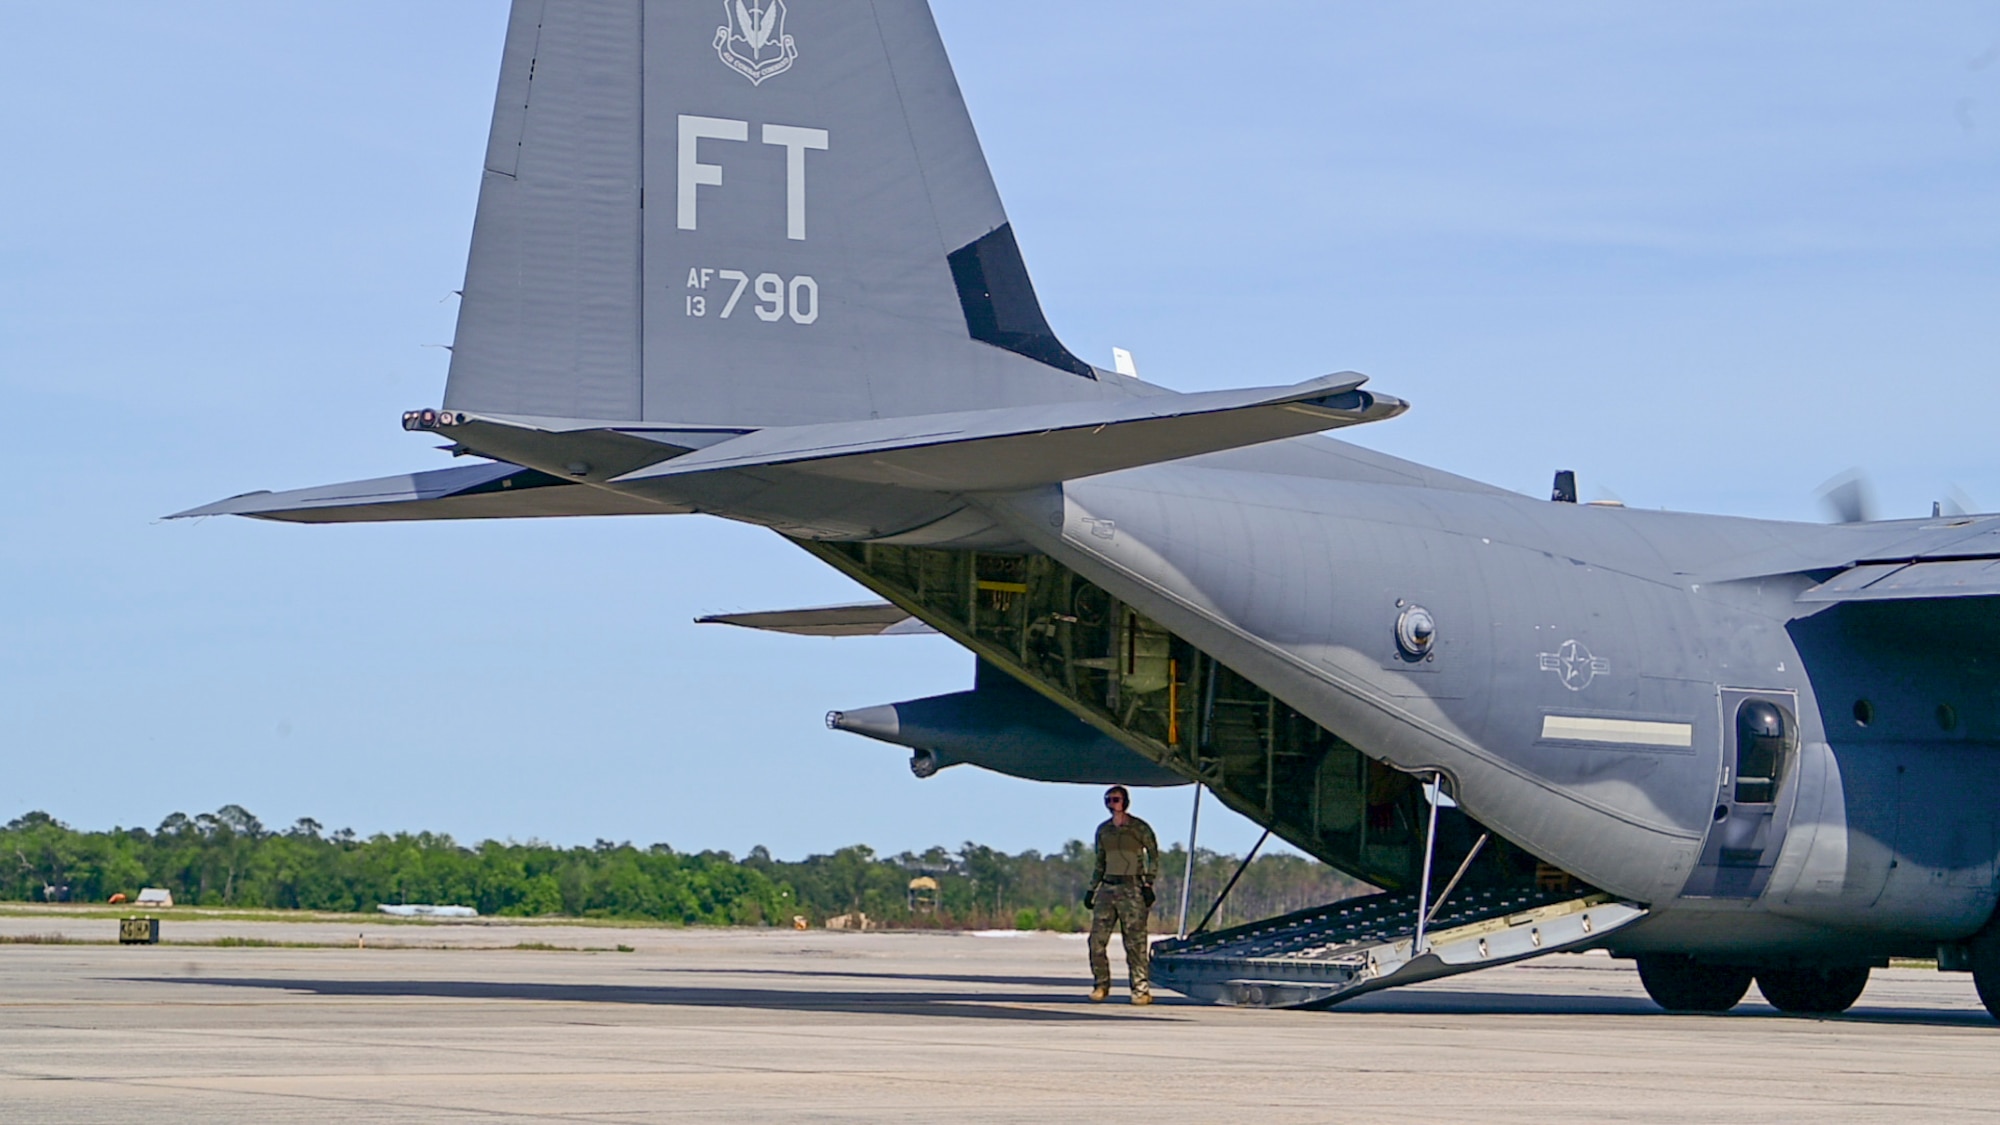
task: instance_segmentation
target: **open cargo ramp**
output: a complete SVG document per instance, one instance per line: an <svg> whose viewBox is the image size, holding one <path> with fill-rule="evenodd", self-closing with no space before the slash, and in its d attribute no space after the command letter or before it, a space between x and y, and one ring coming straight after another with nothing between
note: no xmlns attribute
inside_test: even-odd
<svg viewBox="0 0 2000 1125"><path fill-rule="evenodd" d="M1156 944L1151 962L1153 983L1196 999L1236 1006L1276 1008L1321 1008L1373 991L1463 973L1551 953L1586 948L1644 916L1647 908L1605 894L1527 889L1466 890L1435 914L1418 935L1418 892L1389 892L1354 898L1250 924Z"/></svg>

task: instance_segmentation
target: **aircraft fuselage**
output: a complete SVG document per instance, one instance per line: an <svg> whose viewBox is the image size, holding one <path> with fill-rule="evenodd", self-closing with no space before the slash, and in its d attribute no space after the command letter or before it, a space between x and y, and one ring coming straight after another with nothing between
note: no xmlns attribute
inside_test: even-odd
<svg viewBox="0 0 2000 1125"><path fill-rule="evenodd" d="M1938 521L1837 528L1546 502L1494 490L1253 471L1198 460L1087 479L983 505L1022 538L1375 758L1412 773L1443 772L1468 815L1530 852L1609 892L1653 904L1655 917L1626 939L1642 948L1649 933L1720 947L1921 951L1976 931L1994 909L1994 815L2000 782L1988 768L1992 668L1956 642L1869 644L1865 606L1832 606L1810 614L1796 601L1817 577ZM1776 703L1794 725L1793 746L1764 791L1738 792L1732 727L1736 711L1751 698ZM1435 621L1434 640L1421 655L1399 646L1398 620L1416 608Z"/></svg>

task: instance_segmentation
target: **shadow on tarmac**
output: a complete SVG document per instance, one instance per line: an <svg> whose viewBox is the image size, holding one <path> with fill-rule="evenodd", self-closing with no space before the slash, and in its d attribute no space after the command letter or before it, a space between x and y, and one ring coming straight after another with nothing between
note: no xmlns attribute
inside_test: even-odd
<svg viewBox="0 0 2000 1125"><path fill-rule="evenodd" d="M672 986L653 987L489 981L331 980L193 977L126 978L135 982L276 990L345 998L368 997L538 1001L757 1009L762 1010L1037 1021L1069 1021L1132 1018L1123 1012L1081 1009L1085 998L1050 995L929 991L882 993ZM1076 1003L1080 1011L1016 1006L1053 1004Z"/></svg>
<svg viewBox="0 0 2000 1125"><path fill-rule="evenodd" d="M1659 1007L1647 998L1611 995L1533 994L1434 989L1391 989L1358 997L1322 1010L1332 1012L1457 1015L1553 1015L1600 1016L1665 1015Z"/></svg>
<svg viewBox="0 0 2000 1125"><path fill-rule="evenodd" d="M491 981L327 980L212 977L127 978L137 982L278 990L344 998L367 997L505 1000L673 1006L1055 1022L1137 1018L1119 996L1110 1007L1090 1006L1079 991L1061 994L948 991L849 992L663 985L655 987ZM1951 1026L2000 1030L2000 1025L1982 1009L1914 1009L1861 1006L1837 1016L1790 1016L1752 1000L1724 1014L1666 1013L1644 996L1500 993L1426 988L1376 993L1314 1012L1270 1013L1275 1017L1358 1015L1645 1017L1664 1019L1754 1020L1808 1020L1866 1025ZM691 969L659 968L646 971L739 975L757 974L1029 986L1075 987L1076 981L1065 978L908 974L827 970ZM1174 1009L1209 1005L1162 993L1158 1005L1142 1018L1170 1018Z"/></svg>
<svg viewBox="0 0 2000 1125"><path fill-rule="evenodd" d="M1086 990L1090 981L1086 973L1073 976L1011 976L850 971L830 969L706 968L650 967L640 970L646 972L691 974L712 976L725 975L869 979L1003 985L1065 989L1080 991ZM1067 996L1040 997L1037 1002L1062 1002Z"/></svg>
<svg viewBox="0 0 2000 1125"><path fill-rule="evenodd" d="M2000 1031L2000 1024L1982 1009L1921 1009L1857 1006L1845 1013L1831 1016L1788 1015L1752 998L1727 1013L1668 1013L1647 998L1637 996L1495 993L1427 988L1374 993L1328 1008L1328 1012L1442 1015L1645 1016L1670 1019L1805 1020L1859 1024L1990 1027Z"/></svg>

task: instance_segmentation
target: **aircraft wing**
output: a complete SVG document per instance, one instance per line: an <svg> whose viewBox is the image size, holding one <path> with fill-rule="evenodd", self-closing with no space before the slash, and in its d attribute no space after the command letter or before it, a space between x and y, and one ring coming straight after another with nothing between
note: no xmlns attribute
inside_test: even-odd
<svg viewBox="0 0 2000 1125"><path fill-rule="evenodd" d="M230 515L299 523L329 523L665 513L676 510L665 505L577 483L547 473L503 463L484 463L280 492L252 492L174 514L166 518Z"/></svg>
<svg viewBox="0 0 2000 1125"><path fill-rule="evenodd" d="M774 611L708 615L696 619L697 623L725 624L754 629L806 636L876 636L934 634L936 630L889 602L876 602Z"/></svg>
<svg viewBox="0 0 2000 1125"><path fill-rule="evenodd" d="M1988 596L2000 596L2000 557L1860 564L1802 593L1797 600L1808 605L1848 602L1918 600Z"/></svg>
<svg viewBox="0 0 2000 1125"><path fill-rule="evenodd" d="M1947 525L1922 528L1916 534L1876 552L1801 594L1797 600L1809 606L1847 602L1903 601L1992 596L2000 596L2000 518L1987 516L1958 519Z"/></svg>
<svg viewBox="0 0 2000 1125"><path fill-rule="evenodd" d="M1358 390L1367 377L1348 371L1288 386L1039 405L760 429L614 478L621 484L748 469L779 467L857 482L945 492L1013 490L1282 439L1392 417L1408 408L1402 401Z"/></svg>

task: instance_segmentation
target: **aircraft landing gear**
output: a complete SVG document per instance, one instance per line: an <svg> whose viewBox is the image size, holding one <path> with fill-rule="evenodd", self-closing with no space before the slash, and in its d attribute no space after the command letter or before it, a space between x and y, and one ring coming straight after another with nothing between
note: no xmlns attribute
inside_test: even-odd
<svg viewBox="0 0 2000 1125"><path fill-rule="evenodd" d="M1636 958L1641 982L1650 997L1668 1011L1720 1013L1734 1007L1746 993L1753 978L1752 969L1702 963L1684 954L1643 954Z"/></svg>
<svg viewBox="0 0 2000 1125"><path fill-rule="evenodd" d="M1857 1000L1869 981L1869 966L1848 967L1759 970L1755 975L1758 988L1766 1000L1781 1011L1786 1013L1828 1015L1843 1012Z"/></svg>
<svg viewBox="0 0 2000 1125"><path fill-rule="evenodd" d="M1975 943L1973 950L1972 973L1977 992L1990 1015L2000 1020L2000 944L1990 933L1985 941Z"/></svg>

